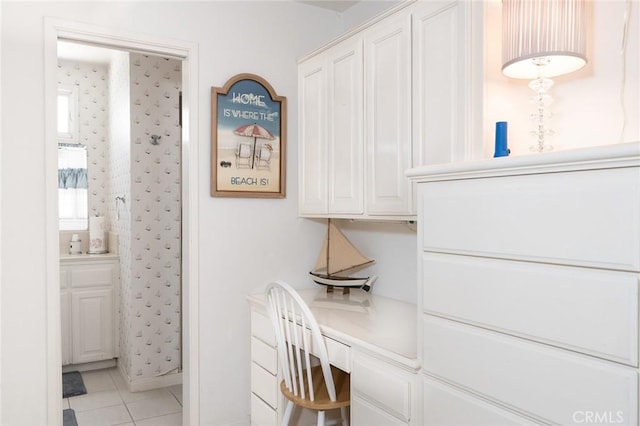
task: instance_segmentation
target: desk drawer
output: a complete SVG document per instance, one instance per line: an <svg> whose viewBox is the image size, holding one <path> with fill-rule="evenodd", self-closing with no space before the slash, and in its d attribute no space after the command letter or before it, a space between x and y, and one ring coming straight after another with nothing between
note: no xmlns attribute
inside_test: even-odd
<svg viewBox="0 0 640 426"><path fill-rule="evenodd" d="M466 392L459 390L428 377L423 380L423 426L468 426L523 425L532 426L537 424L532 420L521 417L478 398Z"/></svg>
<svg viewBox="0 0 640 426"><path fill-rule="evenodd" d="M279 379L257 364L253 362L251 364L251 388L252 392L261 398L265 402L275 409L279 406L277 404L279 392Z"/></svg>
<svg viewBox="0 0 640 426"><path fill-rule="evenodd" d="M405 426L409 423L400 420L377 407L362 398L356 396L352 396L351 407L351 423L355 426Z"/></svg>
<svg viewBox="0 0 640 426"><path fill-rule="evenodd" d="M640 191L640 168L619 168L571 172L512 176L436 182L420 185L421 205L422 247L428 251L469 254L487 257L533 260L550 263L633 271L640 271L640 207L637 195Z"/></svg>
<svg viewBox="0 0 640 426"><path fill-rule="evenodd" d="M323 336L329 360L332 365L346 372L351 372L351 347L329 337ZM311 344L311 353L317 356L317 351L316 346L311 337L311 331L307 328L305 331L306 337ZM298 324L296 330L300 342L303 339L301 334L302 326Z"/></svg>
<svg viewBox="0 0 640 426"><path fill-rule="evenodd" d="M634 366L638 366L638 273L610 271L523 262L440 254L422 253L422 279L424 311L505 332Z"/></svg>
<svg viewBox="0 0 640 426"><path fill-rule="evenodd" d="M276 348L271 347L262 341L252 336L251 343L251 360L265 369L273 375L277 375L278 369L277 352Z"/></svg>
<svg viewBox="0 0 640 426"><path fill-rule="evenodd" d="M430 374L481 394L533 417L560 424L572 424L575 411L587 410L599 413L622 413L624 421L619 424L636 425L638 420L638 370L606 361L558 349L474 327L426 315L424 319L423 353L425 370Z"/></svg>
<svg viewBox="0 0 640 426"><path fill-rule="evenodd" d="M348 346L342 343L327 337L324 338L324 339L328 354L329 359L332 365L346 372L351 372L351 348Z"/></svg>
<svg viewBox="0 0 640 426"><path fill-rule="evenodd" d="M264 342L272 347L276 346L275 336L271 322L268 316L252 310L251 315L251 334Z"/></svg>
<svg viewBox="0 0 640 426"><path fill-rule="evenodd" d="M410 421L411 414L412 381L391 365L365 355L359 354L354 358L351 378L352 394L358 394L373 403L377 407L404 421Z"/></svg>
<svg viewBox="0 0 640 426"><path fill-rule="evenodd" d="M252 393L251 396L251 426L278 426L277 417L277 411L275 410L259 398L259 397Z"/></svg>

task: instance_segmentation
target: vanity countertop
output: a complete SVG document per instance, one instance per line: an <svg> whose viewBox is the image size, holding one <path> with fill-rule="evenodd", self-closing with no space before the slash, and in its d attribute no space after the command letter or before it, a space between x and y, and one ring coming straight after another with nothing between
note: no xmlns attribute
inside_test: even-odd
<svg viewBox="0 0 640 426"><path fill-rule="evenodd" d="M85 253L72 255L67 253L62 253L64 254L60 254L60 262L81 262L103 260L118 260L119 258L118 254L113 253L95 254L89 254Z"/></svg>

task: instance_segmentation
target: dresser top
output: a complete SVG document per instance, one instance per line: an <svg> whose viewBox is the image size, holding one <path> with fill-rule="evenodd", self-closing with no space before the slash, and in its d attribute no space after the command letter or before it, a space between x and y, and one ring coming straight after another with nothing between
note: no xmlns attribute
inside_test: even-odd
<svg viewBox="0 0 640 426"><path fill-rule="evenodd" d="M509 157L500 157L474 161L452 163L417 167L407 171L406 175L411 179L418 182L465 179L530 174L626 167L640 167L640 142L633 142L561 151Z"/></svg>

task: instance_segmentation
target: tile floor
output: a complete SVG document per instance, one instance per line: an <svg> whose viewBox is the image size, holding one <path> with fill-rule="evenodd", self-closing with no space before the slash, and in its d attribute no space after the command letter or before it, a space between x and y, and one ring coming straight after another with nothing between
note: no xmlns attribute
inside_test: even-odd
<svg viewBox="0 0 640 426"><path fill-rule="evenodd" d="M125 382L116 368L82 372L83 380L88 394L63 399L63 409L68 408L74 409L78 426L182 426L182 385L176 385L164 388L132 393L128 391Z"/></svg>

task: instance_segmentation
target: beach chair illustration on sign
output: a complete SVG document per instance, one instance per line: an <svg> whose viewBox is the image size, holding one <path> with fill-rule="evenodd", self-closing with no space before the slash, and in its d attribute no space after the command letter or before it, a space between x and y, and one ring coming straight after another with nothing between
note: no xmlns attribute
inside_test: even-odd
<svg viewBox="0 0 640 426"><path fill-rule="evenodd" d="M265 169L270 171L270 163L272 151L273 150L266 146L261 146L256 149L255 158L255 169Z"/></svg>
<svg viewBox="0 0 640 426"><path fill-rule="evenodd" d="M251 164L252 154L251 144L247 143L240 143L237 147L235 154L235 160L237 168L251 168Z"/></svg>

